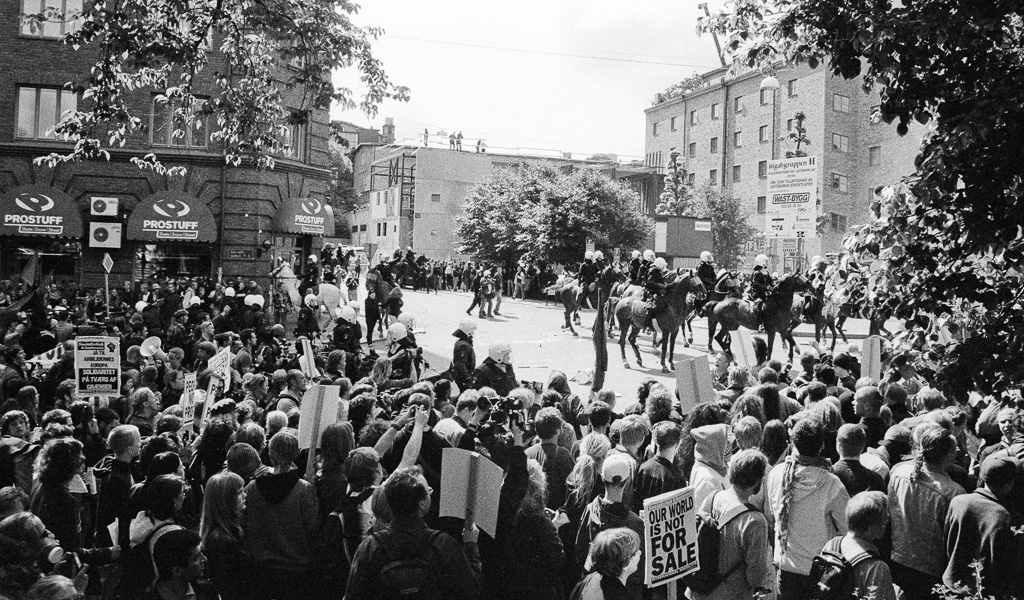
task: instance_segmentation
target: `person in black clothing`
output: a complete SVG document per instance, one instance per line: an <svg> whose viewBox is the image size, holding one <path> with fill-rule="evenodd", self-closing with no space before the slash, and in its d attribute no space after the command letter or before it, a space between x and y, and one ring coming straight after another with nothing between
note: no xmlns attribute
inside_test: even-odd
<svg viewBox="0 0 1024 600"><path fill-rule="evenodd" d="M336 309L336 324L332 334L335 348L342 350L350 354L355 355L360 352L360 345L361 333L356 315L355 310L348 306L341 306ZM372 332L367 335L372 335Z"/></svg>
<svg viewBox="0 0 1024 600"><path fill-rule="evenodd" d="M701 262L696 271L696 275L702 282L706 290L713 290L717 277L715 272L713 255L707 251L701 252Z"/></svg>
<svg viewBox="0 0 1024 600"><path fill-rule="evenodd" d="M316 339L320 333L319 321L316 309L318 302L316 296L309 294L304 298L304 303L299 312L294 334L298 337L306 337L310 339Z"/></svg>
<svg viewBox="0 0 1024 600"><path fill-rule="evenodd" d="M763 302L768 298L773 284L771 276L767 273L768 257L763 254L759 254L755 259L755 267L750 282L749 297L755 304L755 312L757 320L760 322L763 308Z"/></svg>
<svg viewBox="0 0 1024 600"><path fill-rule="evenodd" d="M460 390L464 391L471 388L473 383L473 376L476 369L476 356L473 344L473 337L477 325L470 319L464 319L452 335L457 338L453 351L453 357L451 366L449 370L452 380L456 382Z"/></svg>
<svg viewBox="0 0 1024 600"><path fill-rule="evenodd" d="M364 302L364 308L365 320L367 327L367 336L366 340L368 346L373 342L373 333L374 329L381 320L380 307L374 291L369 291L367 297Z"/></svg>
<svg viewBox="0 0 1024 600"><path fill-rule="evenodd" d="M497 340L488 348L488 356L476 370L474 378L474 388L479 389L486 387L491 387L501 396L505 396L519 385L511 363L511 347L508 342Z"/></svg>
<svg viewBox="0 0 1024 600"><path fill-rule="evenodd" d="M473 293L473 300L470 307L466 310L466 314L470 315L474 308L482 304L481 291L481 285L483 277L483 270L477 272L472 280L471 289L470 291Z"/></svg>
<svg viewBox="0 0 1024 600"><path fill-rule="evenodd" d="M880 411L884 400L877 387L871 386L864 386L857 390L853 397L854 413L860 417L860 425L866 433L866 448L874 448L884 439L888 426L880 416Z"/></svg>
<svg viewBox="0 0 1024 600"><path fill-rule="evenodd" d="M866 437L864 429L861 425L853 424L844 424L838 431L836 445L840 458L832 467L832 471L841 481L851 497L863 491L888 491L882 475L862 465L859 459L864 450Z"/></svg>
<svg viewBox="0 0 1024 600"><path fill-rule="evenodd" d="M673 421L660 421L653 429L651 439L655 456L643 463L639 468L635 477L632 510L638 514L642 514L644 500L658 495L685 487L687 479L675 463L679 440L681 439L681 428Z"/></svg>
<svg viewBox="0 0 1024 600"><path fill-rule="evenodd" d="M629 263L628 272L628 278L630 283L634 285L639 285L640 281L639 276L642 262L640 250L633 250L631 259Z"/></svg>
<svg viewBox="0 0 1024 600"><path fill-rule="evenodd" d="M113 454L107 473L100 490L97 514L95 539L102 544L107 541L106 545L112 545L119 540L111 540L108 528L109 524L115 521L127 510L134 481L132 473L132 463L141 453L141 439L139 429L133 425L121 425L114 428L108 436L107 444Z"/></svg>

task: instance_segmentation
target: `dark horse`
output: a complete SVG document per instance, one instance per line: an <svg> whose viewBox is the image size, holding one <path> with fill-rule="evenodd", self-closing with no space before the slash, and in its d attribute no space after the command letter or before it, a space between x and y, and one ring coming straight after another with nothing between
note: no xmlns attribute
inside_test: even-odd
<svg viewBox="0 0 1024 600"><path fill-rule="evenodd" d="M729 332L736 330L741 326L756 331L762 324L767 333L768 355L771 356L776 333L789 345L789 360L792 361L795 345L792 332L794 296L809 287L809 281L800 273L791 273L782 278L764 304L760 322L755 318L754 303L739 299L729 298L717 303L709 317L709 350L713 352L712 340L718 341L723 350L731 353ZM715 327L721 323L721 332L715 336Z"/></svg>
<svg viewBox="0 0 1024 600"><path fill-rule="evenodd" d="M690 293L699 296L706 294L705 286L691 271L670 282L666 289L666 307L654 319L662 330L661 349L661 360L662 372L667 373L674 369L674 346L680 329L689 313L688 297ZM627 337L634 352L639 366L644 366L635 340L645 324L648 309L647 304L641 297L627 296L619 299L614 311L620 328L619 344L624 366L630 368L625 352L625 341ZM665 362L667 353L669 360L668 367Z"/></svg>
<svg viewBox="0 0 1024 600"><path fill-rule="evenodd" d="M552 290L563 306L565 322L561 329L567 329L571 332L573 336L579 336L572 324L580 325L579 311L583 287L574 279L565 279L550 286L547 290Z"/></svg>
<svg viewBox="0 0 1024 600"><path fill-rule="evenodd" d="M849 343L844 330L845 322L850 318L863 318L869 320L869 335L883 335L891 340L892 334L885 327L885 322L890 315L883 312L862 307L852 302L846 302L839 304L831 300L820 303L816 302L812 304L809 316L815 327L815 340L820 343L830 330L832 336L831 349L835 350L837 333L844 343Z"/></svg>

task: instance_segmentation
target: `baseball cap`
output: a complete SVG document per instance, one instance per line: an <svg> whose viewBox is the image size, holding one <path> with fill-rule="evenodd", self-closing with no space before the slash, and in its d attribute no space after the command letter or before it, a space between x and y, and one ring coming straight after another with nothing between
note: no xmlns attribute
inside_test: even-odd
<svg viewBox="0 0 1024 600"><path fill-rule="evenodd" d="M633 468L633 460L626 454L620 452L616 452L608 455L603 464L602 471L602 479L608 483L619 484L625 482L631 477Z"/></svg>

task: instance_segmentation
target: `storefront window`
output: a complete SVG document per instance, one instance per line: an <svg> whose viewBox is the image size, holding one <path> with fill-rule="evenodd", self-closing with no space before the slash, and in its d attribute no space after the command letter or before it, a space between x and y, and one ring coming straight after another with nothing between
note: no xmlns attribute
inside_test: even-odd
<svg viewBox="0 0 1024 600"><path fill-rule="evenodd" d="M191 277L209 277L212 273L212 257L213 249L212 245L186 243L180 244L169 243L156 245L141 244L137 245L134 273L136 280L140 280L153 277L157 278L186 276Z"/></svg>
<svg viewBox="0 0 1024 600"><path fill-rule="evenodd" d="M81 244L75 241L49 240L38 238L14 237L1 237L0 242L0 279L7 280L22 275L34 254L39 251L40 259L39 274L54 281L75 281L77 276L81 253Z"/></svg>

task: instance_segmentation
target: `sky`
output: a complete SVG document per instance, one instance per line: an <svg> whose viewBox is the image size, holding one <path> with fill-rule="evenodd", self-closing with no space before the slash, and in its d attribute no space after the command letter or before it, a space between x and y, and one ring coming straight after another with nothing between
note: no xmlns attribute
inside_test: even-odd
<svg viewBox="0 0 1024 600"><path fill-rule="evenodd" d="M406 103L385 101L373 119L358 110L334 110L331 117L378 129L387 117L394 118L397 139L419 139L424 129L462 132L467 147L482 138L492 152L517 148L528 154L541 149L574 153L578 159L594 153L613 153L623 159L644 157L645 108L650 107L655 94L692 74L713 69L719 65L712 37L696 35L698 7L697 1L671 2L647 0L520 0L512 4L481 0L369 0L352 19L357 25L382 27L386 33L374 43L374 53L394 83L410 87L411 99ZM335 84L351 88L358 98L363 91L354 68L336 73Z"/></svg>

